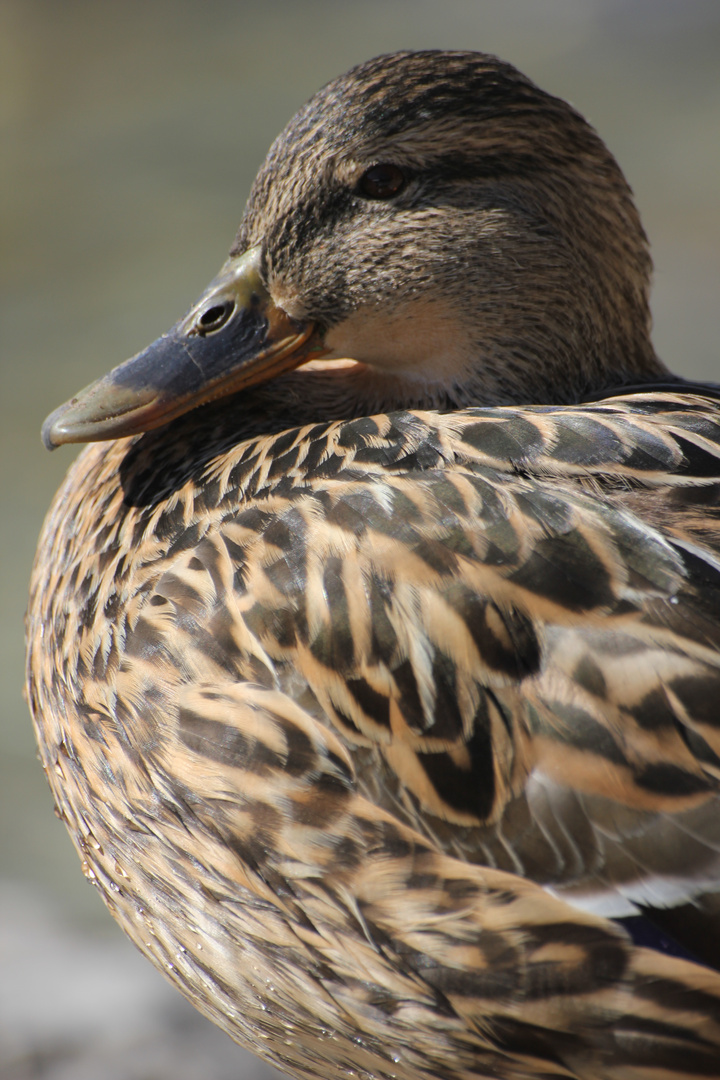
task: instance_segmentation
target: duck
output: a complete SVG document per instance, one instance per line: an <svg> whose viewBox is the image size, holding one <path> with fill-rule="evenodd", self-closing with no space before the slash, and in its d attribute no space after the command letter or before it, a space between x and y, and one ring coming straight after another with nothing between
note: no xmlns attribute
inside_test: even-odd
<svg viewBox="0 0 720 1080"><path fill-rule="evenodd" d="M578 112L499 59L479 52L426 50L373 58L326 85L289 121L258 173L227 262L199 300L167 334L57 409L42 427L46 447L85 442L44 522L32 576L27 622L27 693L45 774L88 877L131 940L200 1011L245 1046L294 1078L667 1080L720 1075L720 409L718 388L675 377L657 356L650 338L648 245L629 186L608 148Z"/></svg>

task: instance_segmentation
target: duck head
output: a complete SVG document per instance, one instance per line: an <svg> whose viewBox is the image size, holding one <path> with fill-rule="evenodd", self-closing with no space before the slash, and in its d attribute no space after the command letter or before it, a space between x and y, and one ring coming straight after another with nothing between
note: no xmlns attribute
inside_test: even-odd
<svg viewBox="0 0 720 1080"><path fill-rule="evenodd" d="M665 371L650 344L648 299L650 262L645 236L627 184L615 160L592 128L566 103L542 91L509 64L476 52L400 52L364 63L324 87L301 109L274 143L256 179L229 260L190 312L164 336L53 413L42 428L45 445L115 438L154 428L207 401L277 377L279 393L287 371L301 365L308 378L333 370L338 400L326 394L327 418L397 407L451 408L516 403L571 403L602 388L654 379Z"/></svg>

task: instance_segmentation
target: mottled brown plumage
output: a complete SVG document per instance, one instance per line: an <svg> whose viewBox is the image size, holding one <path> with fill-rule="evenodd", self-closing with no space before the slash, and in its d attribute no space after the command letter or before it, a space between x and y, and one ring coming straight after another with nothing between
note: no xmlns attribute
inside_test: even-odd
<svg viewBox="0 0 720 1080"><path fill-rule="evenodd" d="M712 967L712 918L690 945L704 965L635 944L615 918L692 903L713 909L720 891L720 746L716 702L720 688L720 412L714 390L673 381L655 356L648 335L646 242L626 184L610 153L578 114L499 61L477 54L414 53L373 60L319 91L274 145L253 189L231 260L200 302L168 336L49 418L46 442L116 439L84 450L51 508L38 549L28 620L28 692L46 770L61 814L112 912L136 943L200 1009L242 1042L297 1077L666 1080L719 1074L720 976Z"/></svg>

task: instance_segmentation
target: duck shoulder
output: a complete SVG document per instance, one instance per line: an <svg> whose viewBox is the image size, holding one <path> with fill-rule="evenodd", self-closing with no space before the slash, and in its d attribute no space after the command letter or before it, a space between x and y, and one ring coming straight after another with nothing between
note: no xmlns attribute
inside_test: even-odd
<svg viewBox="0 0 720 1080"><path fill-rule="evenodd" d="M642 896L673 881L692 894L716 876L719 739L711 705L719 684L715 613L720 602L715 505L720 471L720 413L699 396L646 395L577 408L481 409L446 415L406 412L297 429L223 450L222 408L209 417L218 444L196 477L180 420L175 440L153 436L84 450L49 515L37 562L49 579L31 605L29 662L33 712L43 719L45 768L85 864L127 930L215 1021L248 1040L268 1007L282 1024L303 1025L302 994L321 994L329 1028L352 1039L359 1054L357 1033L383 1010L403 1055L404 1009L414 1016L412 1037L442 1039L464 1077L480 1057L502 1077L532 1076L541 1059L547 1075L603 1077L599 1059L640 1066L659 1054L689 1075L705 1075L720 1043L720 984L711 972L628 945L622 931L553 897L517 872L578 897ZM256 960L294 1001L290 1008L219 953L228 933ZM300 1046L283 1063L301 1073L319 1050ZM178 891L191 891L192 932L178 922ZM178 871L176 851L185 851L194 867L191 880ZM198 972L214 990L197 998ZM50 627L55 651L41 648ZM417 1061L433 1057L416 1044Z"/></svg>
<svg viewBox="0 0 720 1080"><path fill-rule="evenodd" d="M609 914L629 914L637 901L669 905L711 886L717 875L717 797L720 751L715 714L720 576L716 503L720 473L720 415L715 404L697 396L649 393L576 408L473 409L448 415L408 412L306 427L247 442L204 463L201 483L158 458L156 437L84 452L51 516L40 564L52 548L56 581L44 592L42 622L54 626L76 702L100 701L136 745L172 737L193 741L203 713L182 711L179 700L191 687L211 682L258 685L301 701L313 724L331 728L355 762L358 789L454 854L531 877ZM211 725L202 745L220 761L231 730ZM120 464L126 492L114 478Z"/></svg>

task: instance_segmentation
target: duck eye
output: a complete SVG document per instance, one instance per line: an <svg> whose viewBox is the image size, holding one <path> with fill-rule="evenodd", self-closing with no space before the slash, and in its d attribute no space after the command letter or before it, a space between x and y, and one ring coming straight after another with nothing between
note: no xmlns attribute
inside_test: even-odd
<svg viewBox="0 0 720 1080"><path fill-rule="evenodd" d="M359 192L371 199L385 200L394 196L405 186L406 180L404 173L397 165L386 163L381 163L371 167L364 173L359 182Z"/></svg>

